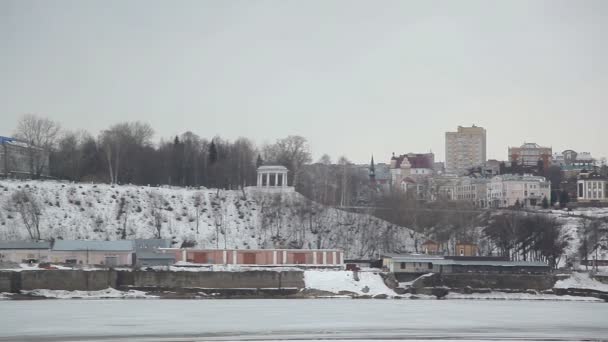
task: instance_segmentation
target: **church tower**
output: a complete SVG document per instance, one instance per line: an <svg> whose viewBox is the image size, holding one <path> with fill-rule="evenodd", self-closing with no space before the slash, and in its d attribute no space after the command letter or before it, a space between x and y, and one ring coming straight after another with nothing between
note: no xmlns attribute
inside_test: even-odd
<svg viewBox="0 0 608 342"><path fill-rule="evenodd" d="M371 184L375 184L376 183L375 174L375 167L373 155L372 154L369 170L369 179Z"/></svg>

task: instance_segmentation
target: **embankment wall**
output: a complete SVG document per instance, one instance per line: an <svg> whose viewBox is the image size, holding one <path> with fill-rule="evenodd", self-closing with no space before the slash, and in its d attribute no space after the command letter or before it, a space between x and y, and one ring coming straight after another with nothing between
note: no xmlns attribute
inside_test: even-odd
<svg viewBox="0 0 608 342"><path fill-rule="evenodd" d="M71 270L30 270L18 272L4 271L0 272L0 292L11 292L16 293L22 290L44 289L59 290L76 290L91 291L105 289L109 287L117 288L126 287L137 287L172 289L189 288L212 288L219 289L242 288L304 288L304 277L302 271L254 271L232 272L201 272L141 271L125 271L105 270L93 271Z"/></svg>

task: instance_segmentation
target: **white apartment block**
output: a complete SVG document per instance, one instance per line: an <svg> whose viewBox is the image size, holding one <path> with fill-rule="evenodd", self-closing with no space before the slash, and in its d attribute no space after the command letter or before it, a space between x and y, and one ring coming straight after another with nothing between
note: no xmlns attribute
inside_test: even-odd
<svg viewBox="0 0 608 342"><path fill-rule="evenodd" d="M474 125L471 127L466 127L458 126L457 132L446 132L445 141L446 160L445 169L446 173L461 175L465 174L469 168L483 165L486 161L486 129Z"/></svg>
<svg viewBox="0 0 608 342"><path fill-rule="evenodd" d="M490 207L501 208L514 206L517 202L524 207L532 207L541 205L543 198L550 199L551 189L550 182L543 177L527 175L512 175L501 175L493 177L488 185L487 192L487 202Z"/></svg>

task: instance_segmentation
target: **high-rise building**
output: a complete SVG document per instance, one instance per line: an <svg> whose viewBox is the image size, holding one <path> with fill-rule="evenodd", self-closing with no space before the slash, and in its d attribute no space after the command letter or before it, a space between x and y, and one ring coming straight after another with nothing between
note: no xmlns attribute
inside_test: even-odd
<svg viewBox="0 0 608 342"><path fill-rule="evenodd" d="M483 165L486 161L486 129L474 125L471 127L466 127L458 126L457 132L446 132L445 142L446 146L445 150L446 154L445 167L447 173L462 175L466 173L469 169Z"/></svg>

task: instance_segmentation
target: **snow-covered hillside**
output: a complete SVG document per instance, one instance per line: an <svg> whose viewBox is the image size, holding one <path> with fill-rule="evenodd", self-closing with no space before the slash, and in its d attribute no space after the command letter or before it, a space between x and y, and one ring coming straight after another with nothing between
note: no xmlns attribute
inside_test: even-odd
<svg viewBox="0 0 608 342"><path fill-rule="evenodd" d="M41 238L114 240L124 238L152 238L158 234L159 226L161 238L171 238L176 246L181 246L184 241L202 248L324 248L344 248L347 257L362 257L397 251L413 251L413 232L366 214L351 213L324 206L310 201L297 193L275 194L252 191L146 187L144 186L71 183L51 181L20 181L2 180L0 184L0 240L24 239L30 237L21 216L11 198L16 192L23 190L30 194L40 205L40 226Z"/></svg>

